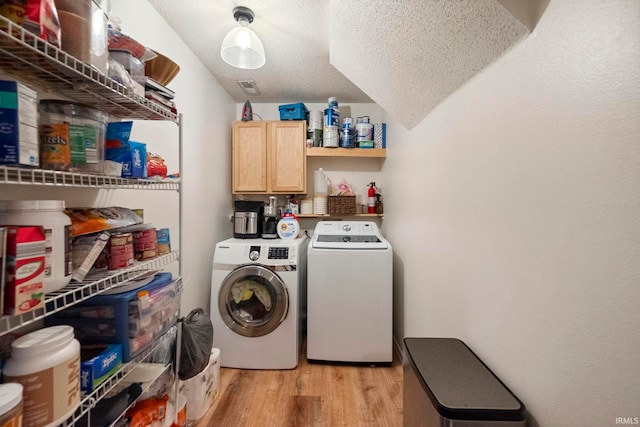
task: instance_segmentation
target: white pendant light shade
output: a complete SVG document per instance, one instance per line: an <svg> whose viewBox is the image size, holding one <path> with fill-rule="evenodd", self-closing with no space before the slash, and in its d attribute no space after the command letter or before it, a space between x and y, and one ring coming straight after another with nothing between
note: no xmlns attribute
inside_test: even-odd
<svg viewBox="0 0 640 427"><path fill-rule="evenodd" d="M240 25L232 29L225 37L222 43L221 52L222 59L229 64L235 67L245 69L256 69L262 67L266 61L266 57L262 43L258 37L247 25L253 21L253 12L249 9L242 7L236 7L234 10L234 16Z"/></svg>

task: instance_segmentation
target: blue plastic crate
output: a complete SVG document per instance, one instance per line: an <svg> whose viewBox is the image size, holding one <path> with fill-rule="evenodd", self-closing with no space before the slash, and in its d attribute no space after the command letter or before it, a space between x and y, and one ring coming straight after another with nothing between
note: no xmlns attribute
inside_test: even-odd
<svg viewBox="0 0 640 427"><path fill-rule="evenodd" d="M100 295L55 314L47 320L49 324L66 324L74 327L76 338L83 344L122 344L122 362L128 362L167 330L175 323L180 306L181 284L177 281L172 279L171 273L163 272L157 274L151 282L137 289L119 294L105 295ZM148 291L150 303L147 311L141 313L138 307L138 295L139 291Z"/></svg>
<svg viewBox="0 0 640 427"><path fill-rule="evenodd" d="M297 103L293 104L279 105L280 116L280 120L305 120L308 113L306 106L302 103Z"/></svg>

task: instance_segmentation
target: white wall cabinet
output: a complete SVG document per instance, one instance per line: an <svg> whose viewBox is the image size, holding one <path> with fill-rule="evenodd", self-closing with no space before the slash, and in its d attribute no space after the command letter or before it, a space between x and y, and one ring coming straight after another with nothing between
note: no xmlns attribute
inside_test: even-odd
<svg viewBox="0 0 640 427"><path fill-rule="evenodd" d="M182 117L165 108L133 93L88 65L77 60L0 16L0 70L37 87L104 111L114 118L167 121L177 124L177 138L181 157L181 135ZM107 271L89 276L82 283L72 283L59 291L45 295L45 307L21 315L0 317L0 336L21 329L75 304L86 300L127 280L134 279L154 270L159 270L173 262L178 262L178 272L181 273L179 251L181 244L172 240L173 252L144 262L136 262L132 268ZM84 174L7 166L0 166L0 187L20 185L26 196L37 187L73 188L82 189L129 189L147 191L155 190L177 192L181 202L180 183L176 181L136 180ZM91 393L82 396L80 408L62 425L72 425L86 414L136 366L150 355L156 347L152 344Z"/></svg>

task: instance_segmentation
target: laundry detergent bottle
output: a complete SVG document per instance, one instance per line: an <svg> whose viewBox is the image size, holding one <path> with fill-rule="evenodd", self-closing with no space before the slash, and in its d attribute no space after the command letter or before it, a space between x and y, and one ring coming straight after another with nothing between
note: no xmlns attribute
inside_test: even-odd
<svg viewBox="0 0 640 427"><path fill-rule="evenodd" d="M290 240L295 239L299 236L300 227L299 222L295 215L292 214L290 209L286 209L284 214L277 224L277 233L280 238L284 240Z"/></svg>

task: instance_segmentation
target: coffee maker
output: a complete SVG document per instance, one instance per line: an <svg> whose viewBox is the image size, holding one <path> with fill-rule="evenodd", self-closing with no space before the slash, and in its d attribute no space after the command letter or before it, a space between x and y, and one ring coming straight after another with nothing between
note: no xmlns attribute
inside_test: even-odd
<svg viewBox="0 0 640 427"><path fill-rule="evenodd" d="M277 196L269 196L269 203L264 209L264 216L262 228L262 238L267 239L274 239L278 238L277 229L278 218L277 207Z"/></svg>
<svg viewBox="0 0 640 427"><path fill-rule="evenodd" d="M260 238L262 234L262 226L263 218L262 214L263 206L263 202L257 201L236 200L234 203L234 238L248 239L255 238Z"/></svg>

